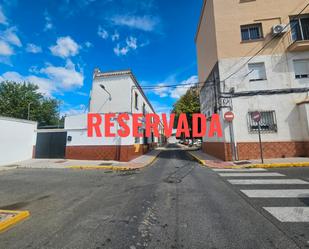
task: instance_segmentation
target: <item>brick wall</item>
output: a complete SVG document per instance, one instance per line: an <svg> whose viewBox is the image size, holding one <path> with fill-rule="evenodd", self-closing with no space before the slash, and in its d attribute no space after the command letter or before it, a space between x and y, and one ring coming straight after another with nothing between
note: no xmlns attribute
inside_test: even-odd
<svg viewBox="0 0 309 249"><path fill-rule="evenodd" d="M113 145L109 146L66 146L66 159L87 160L112 160L126 162L131 160L148 152L149 148L142 145L140 146L129 145L125 146L126 145L120 146Z"/></svg>
<svg viewBox="0 0 309 249"><path fill-rule="evenodd" d="M230 151L228 150L227 145L229 145L223 142L203 142L202 147L202 151L208 154L216 157L222 160L228 160L228 155Z"/></svg>
<svg viewBox="0 0 309 249"><path fill-rule="evenodd" d="M262 142L263 148L263 155L265 159L270 158L297 157L302 157L309 156L309 142ZM222 160L228 161L232 160L230 145L229 143L220 142L216 143L210 142L204 142L202 148L203 152L214 156ZM237 143L237 147L239 160L260 159L260 147L258 142L241 142Z"/></svg>
<svg viewBox="0 0 309 249"><path fill-rule="evenodd" d="M295 157L302 157L309 156L309 142L262 142L263 150L263 154L264 158L274 158ZM259 143L237 143L239 160L256 159L260 158L260 148Z"/></svg>

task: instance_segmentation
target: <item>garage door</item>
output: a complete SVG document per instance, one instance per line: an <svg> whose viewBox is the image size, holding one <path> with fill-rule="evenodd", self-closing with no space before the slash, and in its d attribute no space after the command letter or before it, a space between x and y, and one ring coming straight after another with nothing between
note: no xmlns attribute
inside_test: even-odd
<svg viewBox="0 0 309 249"><path fill-rule="evenodd" d="M36 151L35 156L37 158L63 158L65 157L65 153L66 143L67 132L44 132L40 133L37 133Z"/></svg>

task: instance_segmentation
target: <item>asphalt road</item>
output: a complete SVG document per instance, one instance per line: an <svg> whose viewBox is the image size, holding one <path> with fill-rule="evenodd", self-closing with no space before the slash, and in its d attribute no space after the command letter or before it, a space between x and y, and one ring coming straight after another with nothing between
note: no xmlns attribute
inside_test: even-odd
<svg viewBox="0 0 309 249"><path fill-rule="evenodd" d="M0 172L0 209L9 209L28 210L32 213L30 218L0 235L0 248L7 249L38 248L43 249L47 248L85 249L114 248L112 249L167 248L209 249L234 248L241 249L278 248L282 249L297 248L309 248L309 223L281 223L263 210L261 200L249 199L240 192L240 188L232 185L217 173L196 163L183 151L163 151L153 165L143 170L136 172L117 173L106 171L101 171L19 169ZM291 170L289 174L300 175L295 171ZM305 170L301 175L309 173ZM309 206L304 201L302 205Z"/></svg>

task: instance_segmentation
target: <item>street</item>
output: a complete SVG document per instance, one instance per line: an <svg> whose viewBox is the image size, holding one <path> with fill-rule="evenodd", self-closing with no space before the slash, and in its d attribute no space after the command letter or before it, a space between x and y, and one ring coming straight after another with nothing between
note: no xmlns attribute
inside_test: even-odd
<svg viewBox="0 0 309 249"><path fill-rule="evenodd" d="M31 217L0 235L0 248L7 249L36 248L62 248L87 249L112 248L116 249L161 248L189 248L210 248L214 249L229 248L309 248L309 222L281 222L262 207L309 207L308 198L250 198L248 193L240 191L247 190L266 189L270 190L281 189L308 189L308 185L293 182L289 185L238 185L236 181L240 179L250 179L250 177L229 176L230 172L220 172L198 165L185 151L172 149L161 152L157 160L151 166L139 171L125 172L116 172L100 170L44 169L17 169L0 172L0 209L27 210L31 211ZM309 182L309 167L300 169L286 169L261 171L256 173L273 173L266 177L256 175L253 179L297 179Z"/></svg>

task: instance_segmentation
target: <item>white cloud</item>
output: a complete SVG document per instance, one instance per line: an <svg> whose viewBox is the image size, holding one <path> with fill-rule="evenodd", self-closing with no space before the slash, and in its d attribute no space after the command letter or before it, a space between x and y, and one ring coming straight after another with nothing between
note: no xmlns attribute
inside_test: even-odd
<svg viewBox="0 0 309 249"><path fill-rule="evenodd" d="M12 48L11 48L9 44L1 40L0 41L0 56L9 56L13 54L14 54L14 52Z"/></svg>
<svg viewBox="0 0 309 249"><path fill-rule="evenodd" d="M44 31L47 31L53 28L53 24L52 23L51 18L47 11L46 10L44 14L45 24Z"/></svg>
<svg viewBox="0 0 309 249"><path fill-rule="evenodd" d="M65 67L57 67L50 65L40 70L35 70L35 73L40 74L40 76L32 74L25 76L13 71L7 72L0 76L0 81L7 80L18 82L18 83L29 82L33 83L39 86L39 91L47 96L51 96L53 93L58 92L80 88L83 84L83 80L84 78L81 72L76 71L75 66L71 61L68 61Z"/></svg>
<svg viewBox="0 0 309 249"><path fill-rule="evenodd" d="M80 114L85 113L85 111L87 107L85 105L81 104L82 105L73 106L73 107L69 105L65 109L61 111L60 115L63 116L71 116Z"/></svg>
<svg viewBox="0 0 309 249"><path fill-rule="evenodd" d="M3 40L9 43L18 47L21 47L22 45L22 44L19 38L16 34L17 30L16 27L11 27L5 30L6 31L1 32L1 35L0 35Z"/></svg>
<svg viewBox="0 0 309 249"><path fill-rule="evenodd" d="M156 84L157 88L154 88L154 93L159 96L162 97L169 97L177 99L179 98L186 93L186 92L190 87L195 85L198 81L198 76L194 75L183 81L179 82L175 79L175 75L171 75L163 82ZM170 85L176 85L176 87L175 88L167 87L163 87Z"/></svg>
<svg viewBox="0 0 309 249"><path fill-rule="evenodd" d="M3 10L1 6L0 7L0 24L7 25L8 25L7 19L3 12Z"/></svg>
<svg viewBox="0 0 309 249"><path fill-rule="evenodd" d="M126 46L127 47L122 47L121 49L120 44L116 44L118 45L114 48L114 53L118 56L128 55L126 54L129 52L129 48Z"/></svg>
<svg viewBox="0 0 309 249"><path fill-rule="evenodd" d="M135 48L136 50L138 46L137 45L137 38L131 36L127 38L126 41L128 47L135 50Z"/></svg>
<svg viewBox="0 0 309 249"><path fill-rule="evenodd" d="M53 82L57 82L57 83L61 89L67 90L75 88L78 88L82 86L84 78L82 73L76 71L75 66L71 61L68 61L66 66L64 67L56 67L51 65L46 67L46 68L41 69L41 73L43 73L47 75Z"/></svg>
<svg viewBox="0 0 309 249"><path fill-rule="evenodd" d="M190 77L186 80L182 81L179 85L179 86L174 89L170 91L170 96L173 98L177 99L179 98L186 93L189 88L195 85L198 81L198 76L195 75Z"/></svg>
<svg viewBox="0 0 309 249"><path fill-rule="evenodd" d="M138 48L137 39L137 38L131 36L126 38L126 46L121 47L119 43L117 45L114 49L114 53L118 56L122 56L126 55L132 50L136 50Z"/></svg>
<svg viewBox="0 0 309 249"><path fill-rule="evenodd" d="M158 87L157 89L156 87L154 91L155 93L156 94L163 98L163 97L167 97L169 94L169 89L165 87L162 87L166 84L162 83L160 83L157 85Z"/></svg>
<svg viewBox="0 0 309 249"><path fill-rule="evenodd" d="M100 26L99 25L97 33L99 37L100 37L105 40L109 37L109 35L107 31Z"/></svg>
<svg viewBox="0 0 309 249"><path fill-rule="evenodd" d="M29 82L36 84L39 88L39 92L46 95L47 96L51 96L51 92L55 91L55 89L53 84L49 79L36 76L35 75L23 76L17 72L10 71L5 73L0 76L0 81L8 80L9 81L14 81L18 83Z"/></svg>
<svg viewBox="0 0 309 249"><path fill-rule="evenodd" d="M112 41L116 41L120 39L120 35L116 30L113 35L111 37Z"/></svg>
<svg viewBox="0 0 309 249"><path fill-rule="evenodd" d="M67 36L66 37L62 37L58 38L56 42L57 44L53 46L50 47L50 49L53 55L58 56L62 58L66 58L68 57L77 55L79 52L80 47L71 37Z"/></svg>
<svg viewBox="0 0 309 249"><path fill-rule="evenodd" d="M93 44L91 42L87 41L85 43L85 47L89 48L93 46Z"/></svg>
<svg viewBox="0 0 309 249"><path fill-rule="evenodd" d="M159 22L160 22L158 17L151 16L147 15L143 16L134 16L125 15L121 16L116 16L112 18L111 19L114 25L121 26L126 26L132 28L141 30L146 31L154 31L157 26L158 26Z"/></svg>
<svg viewBox="0 0 309 249"><path fill-rule="evenodd" d="M30 53L36 53L34 54L39 53L43 52L42 51L42 48L41 47L31 43L28 43L26 49L26 51Z"/></svg>
<svg viewBox="0 0 309 249"><path fill-rule="evenodd" d="M11 27L4 30L0 31L0 56L3 56L8 57L14 54L15 54L14 47L21 47L22 45L22 44L19 38L16 33L17 32L17 28L15 27Z"/></svg>

